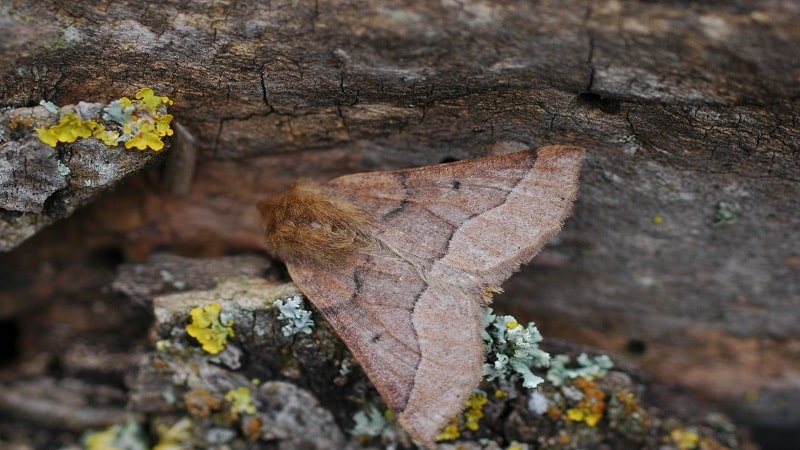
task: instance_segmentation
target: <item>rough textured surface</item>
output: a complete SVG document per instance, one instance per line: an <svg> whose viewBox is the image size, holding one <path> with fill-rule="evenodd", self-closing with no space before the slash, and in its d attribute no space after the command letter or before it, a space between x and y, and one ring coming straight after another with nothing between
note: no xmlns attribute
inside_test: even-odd
<svg viewBox="0 0 800 450"><path fill-rule="evenodd" d="M511 280L507 305L536 318L547 334L589 341L605 348L636 351L643 365L659 376L697 388L706 395L746 407L746 398L785 397L800 390L799 281L800 132L797 121L800 60L800 6L794 1L672 2L605 1L591 2L460 1L432 5L415 2L167 2L70 2L54 4L21 0L1 3L0 98L3 106L30 107L44 98L63 104L91 98L113 99L147 85L175 99L175 117L194 135L200 158L191 190L183 200L165 193L153 171L2 258L2 311L21 312L47 301L49 294L75 295L85 279L61 275L72 266L92 274L91 260L102 253L133 260L165 247L190 255L216 255L260 249L260 228L254 203L301 175L322 179L349 172L421 165L482 154L501 142L580 145L589 149L576 211L559 242L533 266ZM798 408L774 409L768 414L744 414L746 422L775 416L774 426L789 430L800 422ZM741 215L727 225L714 227L721 201L740 205Z"/></svg>
<svg viewBox="0 0 800 450"><path fill-rule="evenodd" d="M147 448L165 440L164 428L185 429L183 433L173 433L179 444L190 442L201 449L223 444L232 449L273 448L415 448L392 419L378 427L376 436L354 436L355 415L374 406L383 409L380 397L329 326L317 313L312 334L286 335L274 301L297 295L296 286L241 275L261 270L266 261L255 257L195 260L162 254L144 264L126 264L113 286L134 296L121 299L105 288L98 289L92 302L84 305L50 305L63 314L47 314L39 322L54 328L67 319L74 323L61 325L61 337L68 342L63 352L52 356L48 363L21 365L0 372L0 440L41 448L67 447L88 431L121 424L130 419L137 422ZM530 392L506 380L481 385L488 398L475 431L461 431L461 442L443 442L436 448L507 448L511 442L527 443L528 448L652 448L665 443L677 449L673 429L694 433L706 442L741 450L753 448L745 436L728 421L670 386L652 380L639 369L619 359L615 370L590 384L584 394L603 402L602 420L596 427L565 419L569 395L575 396L577 387L545 385L538 390L552 402L547 414L530 409ZM187 332L191 308L218 303L234 331L219 354L207 354ZM114 319L92 324L93 311L102 311L132 300L152 311L154 320L148 340L146 326L125 330ZM240 270L207 289L192 288L212 268L227 272L233 264ZM231 391L244 389L252 410L237 409L229 396ZM590 349L553 341L549 350L554 353L594 352ZM32 336L23 343L41 352L50 348ZM127 340L115 349L111 342L122 334ZM163 286L161 293L143 294L154 286ZM76 342L89 332L94 336L81 344ZM163 287L164 273L173 274ZM177 263L183 263L182 273L175 270ZM50 432L55 426L66 431ZM490 441L479 445L479 437ZM87 317L82 325L77 318Z"/></svg>
<svg viewBox="0 0 800 450"><path fill-rule="evenodd" d="M0 252L12 249L44 227L70 215L111 186L160 157L152 152L125 151L121 148L110 148L97 139L80 139L73 143L54 148L42 142L36 135L34 128L51 124L53 120L44 107L16 108L0 112ZM82 104L83 108L99 108L101 104Z"/></svg>

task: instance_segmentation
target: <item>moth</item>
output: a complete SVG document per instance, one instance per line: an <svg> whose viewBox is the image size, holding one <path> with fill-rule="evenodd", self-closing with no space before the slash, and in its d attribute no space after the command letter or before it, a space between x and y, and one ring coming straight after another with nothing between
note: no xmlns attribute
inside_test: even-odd
<svg viewBox="0 0 800 450"><path fill-rule="evenodd" d="M542 148L419 168L347 175L322 184L299 179L286 192L259 202L268 254L284 261L294 282L338 333L406 431L426 447L435 447L435 435L463 408L470 393L480 382L485 357L480 310L508 277L531 258L559 231L575 200L584 149L568 146L547 146Z"/></svg>

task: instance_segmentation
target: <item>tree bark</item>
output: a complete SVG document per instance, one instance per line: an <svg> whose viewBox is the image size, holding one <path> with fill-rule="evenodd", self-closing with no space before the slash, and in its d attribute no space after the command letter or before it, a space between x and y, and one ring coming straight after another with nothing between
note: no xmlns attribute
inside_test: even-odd
<svg viewBox="0 0 800 450"><path fill-rule="evenodd" d="M524 318L536 319L545 336L562 337L630 355L660 379L689 386L741 413L741 421L788 429L800 423L800 413L783 411L778 403L744 402L748 392L764 399L799 396L800 250L800 132L797 118L800 94L800 7L796 2L775 0L694 3L614 1L585 2L445 1L434 4L402 1L287 2L72 2L48 3L21 1L0 3L0 62L5 70L0 82L1 106L29 108L43 99L57 103L106 102L148 86L176 101L170 110L191 135L199 155L193 183L185 197L166 190L157 170L144 171L70 219L49 228L3 257L3 317L19 322L36 305L51 305L55 295L73 296L109 280L94 272L98 264L142 260L157 248L200 257L259 251L261 230L254 203L300 177L324 179L351 172L415 166L482 155L512 145L576 144L588 148L578 203L561 236L533 264L511 279L498 304ZM28 359L45 344L25 343Z"/></svg>

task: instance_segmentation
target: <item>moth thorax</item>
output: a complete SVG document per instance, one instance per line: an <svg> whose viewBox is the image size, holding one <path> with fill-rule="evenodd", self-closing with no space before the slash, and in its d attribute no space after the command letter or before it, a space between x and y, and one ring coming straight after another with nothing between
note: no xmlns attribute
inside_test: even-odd
<svg viewBox="0 0 800 450"><path fill-rule="evenodd" d="M364 213L346 199L330 193L324 186L308 181L298 181L287 191L275 197L264 200L258 205L264 223L266 247L269 254L288 263L311 262L329 266L362 248L368 241L364 228L368 221Z"/></svg>

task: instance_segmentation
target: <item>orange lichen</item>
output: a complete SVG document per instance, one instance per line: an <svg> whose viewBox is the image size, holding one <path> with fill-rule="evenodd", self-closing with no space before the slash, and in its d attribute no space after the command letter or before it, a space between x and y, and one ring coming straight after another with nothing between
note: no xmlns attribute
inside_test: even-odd
<svg viewBox="0 0 800 450"><path fill-rule="evenodd" d="M221 408L223 403L221 399L216 398L212 394L205 390L195 390L185 394L184 399L184 403L189 413L195 417L208 417L213 411L217 411Z"/></svg>
<svg viewBox="0 0 800 450"><path fill-rule="evenodd" d="M257 441L261 437L262 431L262 424L259 418L255 416L250 416L242 419L241 428L243 434L247 440L252 442Z"/></svg>

